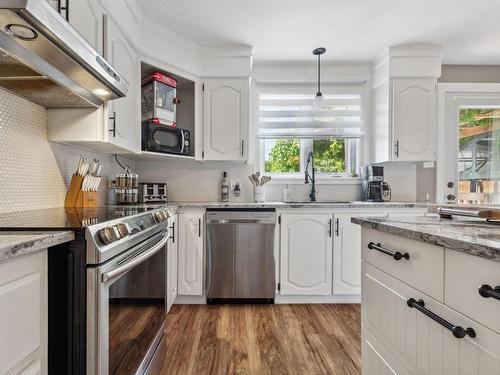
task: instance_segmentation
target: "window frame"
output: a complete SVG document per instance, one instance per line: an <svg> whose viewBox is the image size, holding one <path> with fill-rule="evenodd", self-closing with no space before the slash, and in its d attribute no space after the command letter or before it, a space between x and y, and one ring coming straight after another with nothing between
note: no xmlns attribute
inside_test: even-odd
<svg viewBox="0 0 500 375"><path fill-rule="evenodd" d="M351 139L355 139L359 142L356 150L358 177L351 177L349 172L339 175L335 173L316 172L316 180L318 184L361 184L362 165L366 164L366 155L370 153L365 149L368 145L366 138L369 131L369 126L368 116L369 112L368 99L369 89L367 85L363 84L357 93L361 96L362 105L361 114L363 134L358 137L341 137L333 135L329 136L323 135L316 138L319 139L338 138ZM265 152L264 139L258 137L259 127L259 95L263 93L263 90L259 90L258 84L255 84L255 88L253 98L254 106L254 129L255 155L254 163L258 170L273 178L268 184L304 184L304 172L307 155L306 147L302 147L304 142L309 143L311 148L314 137L290 137L301 140L300 161L300 172L294 173L273 173L265 172ZM346 145L346 167L351 164L349 160L352 157ZM346 90L345 94L349 94L350 90Z"/></svg>

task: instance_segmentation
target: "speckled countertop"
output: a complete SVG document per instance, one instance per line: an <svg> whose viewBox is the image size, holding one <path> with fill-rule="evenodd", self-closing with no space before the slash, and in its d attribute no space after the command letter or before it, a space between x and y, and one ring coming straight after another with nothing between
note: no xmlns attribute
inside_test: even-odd
<svg viewBox="0 0 500 375"><path fill-rule="evenodd" d="M483 220L479 219L442 219L438 217L396 217L353 217L351 221L362 226L378 230L392 234L452 249L474 255L494 260L500 262L500 225L487 223Z"/></svg>
<svg viewBox="0 0 500 375"><path fill-rule="evenodd" d="M428 206L424 203L406 202L382 202L346 201L334 201L320 202L290 202L286 203L282 202L266 202L262 203L244 202L170 202L165 205L172 205L182 209L183 208L234 208L238 207L249 208L329 208L425 208Z"/></svg>
<svg viewBox="0 0 500 375"><path fill-rule="evenodd" d="M21 234L18 232L6 232L0 233L0 262L12 259L16 257L32 253L66 242L74 240L74 232L70 231L65 231L61 232L24 232Z"/></svg>

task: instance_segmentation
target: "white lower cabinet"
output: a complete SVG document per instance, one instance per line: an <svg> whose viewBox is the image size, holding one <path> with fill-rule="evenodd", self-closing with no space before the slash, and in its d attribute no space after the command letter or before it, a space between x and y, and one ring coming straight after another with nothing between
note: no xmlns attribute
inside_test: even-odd
<svg viewBox="0 0 500 375"><path fill-rule="evenodd" d="M386 350L388 355L378 352L381 360L390 366L391 358L396 358L408 374L441 374L500 375L500 335L470 319L436 300L363 261L362 266L363 281L362 292L362 325ZM445 326L443 320L465 329L474 329L475 335L458 338ZM410 306L408 301L412 298L417 301L423 301L423 306L429 314ZM373 357L373 350L363 343L363 361ZM365 366L365 374L391 373L373 371ZM439 322L429 316L431 313L443 321Z"/></svg>
<svg viewBox="0 0 500 375"><path fill-rule="evenodd" d="M388 215L384 212L357 212L353 210L334 214L334 223L333 264L333 293L342 295L351 294L360 294L361 286L361 268L360 264L361 256L361 230L360 226L351 222L352 216L367 217L382 217Z"/></svg>
<svg viewBox="0 0 500 375"><path fill-rule="evenodd" d="M362 373L365 375L407 375L408 373L389 352L366 328L362 327L362 351L363 355L362 360Z"/></svg>
<svg viewBox="0 0 500 375"><path fill-rule="evenodd" d="M46 251L41 251L34 254L0 263L0 374L47 374L47 255Z"/></svg>
<svg viewBox="0 0 500 375"><path fill-rule="evenodd" d="M204 240L204 210L183 212L178 214L179 231L178 232L178 295L184 295L199 296L203 295Z"/></svg>
<svg viewBox="0 0 500 375"><path fill-rule="evenodd" d="M177 221L174 217L173 221L172 218L169 229L171 232L171 236L167 244L167 312L169 311L176 299L178 292L178 238L177 233L178 229L177 225Z"/></svg>
<svg viewBox="0 0 500 375"><path fill-rule="evenodd" d="M330 295L332 291L332 215L317 213L287 213L281 215L281 243L280 276L281 294L296 295Z"/></svg>

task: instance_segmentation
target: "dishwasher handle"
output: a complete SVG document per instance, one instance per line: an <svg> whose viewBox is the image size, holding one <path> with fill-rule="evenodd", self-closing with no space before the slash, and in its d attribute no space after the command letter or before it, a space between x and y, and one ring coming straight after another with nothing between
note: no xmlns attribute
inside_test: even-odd
<svg viewBox="0 0 500 375"><path fill-rule="evenodd" d="M210 220L206 222L209 224L260 224L260 223L264 224L264 222L258 219L213 219L215 220Z"/></svg>

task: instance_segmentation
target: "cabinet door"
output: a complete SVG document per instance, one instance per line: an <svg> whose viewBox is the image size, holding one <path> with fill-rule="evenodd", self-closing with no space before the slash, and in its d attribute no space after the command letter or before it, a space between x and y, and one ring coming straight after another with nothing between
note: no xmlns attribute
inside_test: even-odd
<svg viewBox="0 0 500 375"><path fill-rule="evenodd" d="M204 241L203 212L186 213L180 213L178 217L179 228L178 269L178 295L196 295L201 296L203 293L203 245Z"/></svg>
<svg viewBox="0 0 500 375"><path fill-rule="evenodd" d="M281 273L281 294L296 295L331 295L332 291L332 241L331 234L332 216L328 214L282 214L281 219L281 259L280 263Z"/></svg>
<svg viewBox="0 0 500 375"><path fill-rule="evenodd" d="M37 253L7 261L0 264L0 330L2 338L0 342L0 374L47 374L47 251L42 251Z"/></svg>
<svg viewBox="0 0 500 375"><path fill-rule="evenodd" d="M351 217L356 216L384 217L386 213L367 212L362 213L334 214L334 238L333 279L333 294L360 294L361 284L361 226L351 222Z"/></svg>
<svg viewBox="0 0 500 375"><path fill-rule="evenodd" d="M203 152L205 160L246 160L249 105L249 83L248 79L211 79L204 81L204 143Z"/></svg>
<svg viewBox="0 0 500 375"><path fill-rule="evenodd" d="M437 130L436 126L437 120L436 116L437 98L436 90L437 84L435 79L399 79L393 81L392 89L393 121L394 160L403 161L426 161L435 160L435 141L437 134Z"/></svg>
<svg viewBox="0 0 500 375"><path fill-rule="evenodd" d="M103 50L103 17L104 11L97 0L66 0L69 8L69 22L74 29L99 53L102 54Z"/></svg>
<svg viewBox="0 0 500 375"><path fill-rule="evenodd" d="M105 56L109 63L126 79L129 84L127 96L122 98L116 99L107 103L107 117L105 120L106 125L104 128L105 136L109 142L129 151L135 152L139 152L141 139L141 126L139 109L140 109L139 95L140 87L139 82L140 70L140 66L137 55L135 51L113 21L109 18L105 16L106 39L105 52Z"/></svg>

